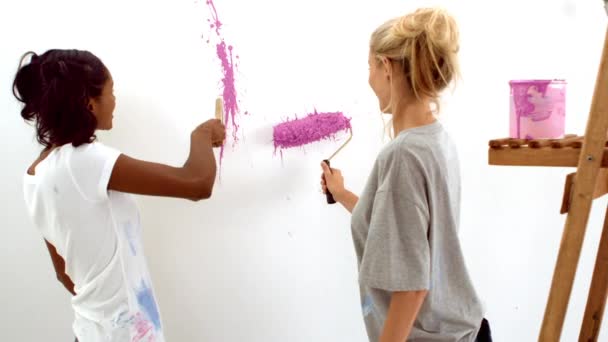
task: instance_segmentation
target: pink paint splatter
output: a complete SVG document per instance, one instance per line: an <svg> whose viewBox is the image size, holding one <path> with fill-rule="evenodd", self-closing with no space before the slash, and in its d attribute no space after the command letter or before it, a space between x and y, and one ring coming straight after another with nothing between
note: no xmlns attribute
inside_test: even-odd
<svg viewBox="0 0 608 342"><path fill-rule="evenodd" d="M227 45L220 32L220 30L223 24L219 19L215 5L213 0L207 0L206 2L211 12L212 19L208 20L210 23L210 28L214 30L219 41L216 45L216 53L221 63L223 76L222 81L222 86L223 90L222 94L224 105L224 121L227 127L227 130L231 129L234 142L235 145L239 139L237 135L239 127L237 120L237 116L239 113L239 109L237 97L237 92L235 84L235 69L238 69L238 63L235 63L235 58L238 62L239 56L233 56L233 45ZM222 146L220 152L220 166L222 161L224 153L224 146Z"/></svg>
<svg viewBox="0 0 608 342"><path fill-rule="evenodd" d="M143 316L139 311L135 317L134 327L136 332L136 336L133 336L132 342L138 342L143 341L146 336L148 341L153 341L154 336L153 334L153 325L146 319Z"/></svg>
<svg viewBox="0 0 608 342"><path fill-rule="evenodd" d="M293 120L278 124L273 127L273 138L275 150L280 149L282 155L282 149L300 146L325 139L329 139L334 138L337 133L343 130L351 130L350 118L345 117L342 112L330 112L318 113L315 109L314 113L308 114L306 117L298 119L297 117Z"/></svg>

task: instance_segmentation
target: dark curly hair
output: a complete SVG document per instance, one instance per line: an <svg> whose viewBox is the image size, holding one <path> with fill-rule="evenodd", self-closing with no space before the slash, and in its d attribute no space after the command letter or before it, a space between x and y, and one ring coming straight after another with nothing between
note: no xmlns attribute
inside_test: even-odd
<svg viewBox="0 0 608 342"><path fill-rule="evenodd" d="M109 72L100 59L88 51L52 49L39 56L33 52L26 53L21 59L20 66L13 83L13 95L25 105L21 111L21 116L27 121L35 121L38 142L47 148L69 144L77 146L94 141L97 122L95 115L89 110L89 99L100 97L104 85L109 77ZM23 65L23 61L31 55L30 63Z"/></svg>

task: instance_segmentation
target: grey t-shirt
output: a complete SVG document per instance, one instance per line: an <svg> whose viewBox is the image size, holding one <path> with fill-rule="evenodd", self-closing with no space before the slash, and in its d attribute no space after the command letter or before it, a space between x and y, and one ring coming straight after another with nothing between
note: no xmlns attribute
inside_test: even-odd
<svg viewBox="0 0 608 342"><path fill-rule="evenodd" d="M370 341L377 342L382 331L390 303L391 293L397 291L429 290L427 296L416 318L408 340L418 342L464 342L475 341L483 316L482 306L468 275L458 236L460 201L460 184L459 163L455 147L441 124L438 120L432 124L403 131L380 152L366 186L352 213L352 233L358 261L361 301L365 324Z"/></svg>

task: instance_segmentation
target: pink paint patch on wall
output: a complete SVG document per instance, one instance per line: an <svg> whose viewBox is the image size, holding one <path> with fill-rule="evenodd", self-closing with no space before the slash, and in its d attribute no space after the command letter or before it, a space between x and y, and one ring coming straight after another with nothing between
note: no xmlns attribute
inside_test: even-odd
<svg viewBox="0 0 608 342"><path fill-rule="evenodd" d="M275 150L302 146L325 139L334 139L339 131L352 131L350 119L341 112L319 112L315 111L302 118L296 118L292 120L288 120L273 127L273 139Z"/></svg>
<svg viewBox="0 0 608 342"><path fill-rule="evenodd" d="M238 62L239 56L234 54L234 47L226 42L220 31L223 24L220 20L213 0L207 0L206 3L211 12L211 19L208 19L210 26L213 30L218 41L216 44L216 52L222 68L222 96L224 104L224 121L227 131L231 131L234 144L238 143L238 132L239 126L238 121L238 117L240 113L238 95L236 88L235 74L235 70L238 70ZM224 152L224 146L222 146L220 152L220 165L223 158ZM208 38L207 43L211 42Z"/></svg>

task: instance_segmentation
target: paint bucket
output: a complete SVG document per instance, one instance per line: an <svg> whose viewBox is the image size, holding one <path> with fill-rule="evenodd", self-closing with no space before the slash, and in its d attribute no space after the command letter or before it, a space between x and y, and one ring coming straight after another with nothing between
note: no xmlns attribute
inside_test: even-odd
<svg viewBox="0 0 608 342"><path fill-rule="evenodd" d="M513 80L509 82L510 88L510 137L522 139L555 139L562 138L565 133L565 104L566 84L566 80Z"/></svg>

